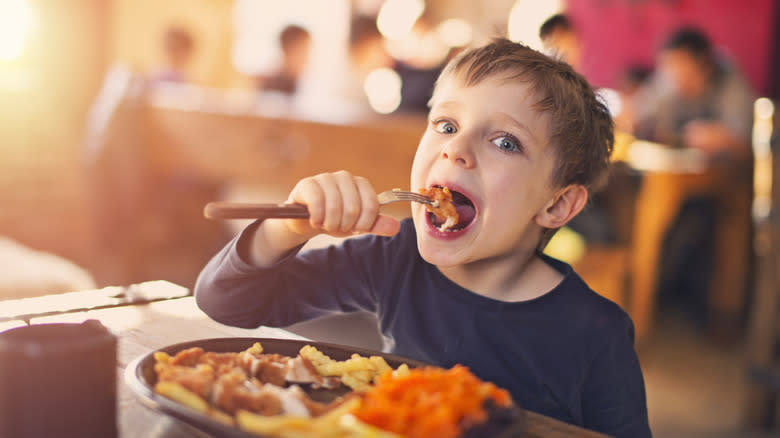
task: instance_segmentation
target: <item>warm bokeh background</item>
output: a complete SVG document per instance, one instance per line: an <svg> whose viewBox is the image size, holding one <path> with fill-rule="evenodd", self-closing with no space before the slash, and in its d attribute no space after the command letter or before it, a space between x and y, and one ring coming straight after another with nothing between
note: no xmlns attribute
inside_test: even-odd
<svg viewBox="0 0 780 438"><path fill-rule="evenodd" d="M399 110L387 116L369 109L358 114L335 99L350 82L347 44L351 14L377 14L385 0L65 0L0 0L0 236L73 262L94 276L96 286L165 279L191 287L202 264L238 227L206 221L200 214L203 203L218 196L281 201L295 178L318 169L354 166L385 186L404 185L424 114ZM720 52L737 63L758 95L780 100L780 6L776 0L488 0L427 0L420 21L435 26L447 19L459 19L452 28L475 44L500 33L540 48L537 32L542 21L557 11L567 11L580 33L584 52L583 74L598 87L619 87L621 74L634 63L653 67L657 47L667 34L680 24L696 24L709 33ZM675 331L681 325L662 325L645 350L650 404L671 436L713 435L712 417L720 417L730 429L742 420L734 403L718 389L742 390L745 320L724 349L705 342L682 319L683 335ZM185 73L191 87L175 88L164 105L148 104L138 89L119 94L122 103L106 113L91 111L110 73L127 72L136 86L165 67L160 39L171 25L188 29L196 45ZM300 23L311 31L314 44L300 90L307 108L289 100L255 103L257 75L270 71L278 62L276 34L288 23ZM599 291L624 291L631 249L626 245L614 248L577 248L591 256L578 266ZM0 280L25 276L33 280L47 275L34 267L4 263L0 253ZM87 149L98 144L110 144L111 153L98 166ZM104 137L89 134L101 114L110 118ZM667 368L665 354L687 358ZM419 6L421 0L395 0L405 8ZM685 416L695 404L697 420ZM689 382L690 392L674 392ZM399 44L394 54L410 48ZM752 297L752 288L738 296ZM37 293L52 291L44 286Z"/></svg>

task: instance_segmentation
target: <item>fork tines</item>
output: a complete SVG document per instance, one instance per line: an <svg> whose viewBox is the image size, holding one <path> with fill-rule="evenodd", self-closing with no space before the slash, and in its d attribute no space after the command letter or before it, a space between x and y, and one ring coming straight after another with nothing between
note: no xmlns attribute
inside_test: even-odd
<svg viewBox="0 0 780 438"><path fill-rule="evenodd" d="M396 197L399 199L403 199L425 203L430 203L431 199L426 197L421 194L407 192L396 193Z"/></svg>
<svg viewBox="0 0 780 438"><path fill-rule="evenodd" d="M436 202L421 194L413 192L395 189L391 191L385 192L380 194L380 201L410 201L432 205Z"/></svg>

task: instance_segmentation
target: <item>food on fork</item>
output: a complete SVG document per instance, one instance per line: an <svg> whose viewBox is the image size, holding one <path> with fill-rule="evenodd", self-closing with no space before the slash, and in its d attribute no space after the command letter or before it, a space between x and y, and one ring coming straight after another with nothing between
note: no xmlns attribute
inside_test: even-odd
<svg viewBox="0 0 780 438"><path fill-rule="evenodd" d="M426 210L432 213L437 217L445 221L437 227L443 232L453 227L458 223L459 219L458 213L453 202L452 192L446 187L433 187L429 188L420 188L419 192L435 201L433 205L426 205Z"/></svg>

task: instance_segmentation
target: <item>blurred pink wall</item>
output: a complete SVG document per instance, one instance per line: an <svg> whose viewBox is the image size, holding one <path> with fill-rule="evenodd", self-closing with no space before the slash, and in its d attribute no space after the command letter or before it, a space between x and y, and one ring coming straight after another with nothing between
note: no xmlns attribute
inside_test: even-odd
<svg viewBox="0 0 780 438"><path fill-rule="evenodd" d="M775 29L777 0L567 0L567 10L584 38L584 72L590 81L599 86L614 86L625 67L635 62L652 66L655 50L664 40L667 34L683 24L694 24L708 33L718 48L729 57L733 58L759 94L767 94L770 84L771 54L778 34Z"/></svg>

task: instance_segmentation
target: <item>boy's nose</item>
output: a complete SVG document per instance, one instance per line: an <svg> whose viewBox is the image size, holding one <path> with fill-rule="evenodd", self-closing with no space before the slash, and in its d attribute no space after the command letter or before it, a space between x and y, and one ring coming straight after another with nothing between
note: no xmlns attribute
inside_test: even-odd
<svg viewBox="0 0 780 438"><path fill-rule="evenodd" d="M474 167L475 161L468 139L464 136L459 136L447 142L442 149L441 153L441 157L450 161L454 164L466 168Z"/></svg>

